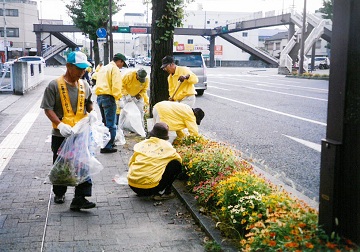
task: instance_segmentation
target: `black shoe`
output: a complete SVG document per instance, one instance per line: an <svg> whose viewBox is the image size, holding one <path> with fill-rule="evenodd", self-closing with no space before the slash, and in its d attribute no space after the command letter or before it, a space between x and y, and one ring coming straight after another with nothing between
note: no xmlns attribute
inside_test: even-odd
<svg viewBox="0 0 360 252"><path fill-rule="evenodd" d="M100 148L100 153L113 153L117 152L117 149L115 148L102 148L101 150Z"/></svg>
<svg viewBox="0 0 360 252"><path fill-rule="evenodd" d="M63 204L65 201L65 195L60 195L62 196L55 195L54 200L55 203L58 204Z"/></svg>
<svg viewBox="0 0 360 252"><path fill-rule="evenodd" d="M83 197L78 197L73 199L71 204L70 207L71 210L78 211L81 209L88 209L96 207L96 204L92 202L89 201Z"/></svg>

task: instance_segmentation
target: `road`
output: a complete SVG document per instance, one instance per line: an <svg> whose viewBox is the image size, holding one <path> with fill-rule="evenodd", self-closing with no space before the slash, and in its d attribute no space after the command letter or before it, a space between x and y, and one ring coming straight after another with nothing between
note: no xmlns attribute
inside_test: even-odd
<svg viewBox="0 0 360 252"><path fill-rule="evenodd" d="M326 129L328 86L328 81L322 80L295 79L277 75L277 69L270 69L214 68L208 70L208 89L203 96L197 98L196 106L204 109L206 115L200 127L202 133L214 139L228 143L244 153L244 157L251 158L257 166L265 170L309 197L317 200L319 192L320 156L320 149L321 139L325 137Z"/></svg>

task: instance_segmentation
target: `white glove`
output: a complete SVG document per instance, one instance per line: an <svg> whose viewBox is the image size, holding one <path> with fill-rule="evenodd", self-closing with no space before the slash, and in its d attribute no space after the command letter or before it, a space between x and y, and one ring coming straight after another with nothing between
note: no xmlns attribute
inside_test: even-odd
<svg viewBox="0 0 360 252"><path fill-rule="evenodd" d="M132 99L131 95L126 95L125 99L127 103L128 102L131 102L132 100Z"/></svg>
<svg viewBox="0 0 360 252"><path fill-rule="evenodd" d="M60 122L57 127L59 129L60 133L63 137L68 137L72 135L73 131L72 132L72 127L69 125L62 122Z"/></svg>

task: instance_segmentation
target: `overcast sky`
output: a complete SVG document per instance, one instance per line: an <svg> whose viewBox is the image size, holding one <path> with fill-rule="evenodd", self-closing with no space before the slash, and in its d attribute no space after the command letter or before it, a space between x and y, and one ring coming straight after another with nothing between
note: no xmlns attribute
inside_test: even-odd
<svg viewBox="0 0 360 252"><path fill-rule="evenodd" d="M295 6L296 10L301 12L303 10L304 0L197 0L188 7L192 10L198 9L199 4L202 4L203 10L206 11L221 11L244 12L270 11L274 10L280 14L282 9L288 9L293 5ZM70 2L70 0L37 0L39 8L40 18L49 19L57 19L70 20L66 13L65 4ZM114 20L123 18L123 13L127 12L144 13L147 7L142 4L142 0L121 1L121 2L126 2L126 5L120 13L116 16ZM313 12L321 7L322 7L322 0L307 0L307 12Z"/></svg>

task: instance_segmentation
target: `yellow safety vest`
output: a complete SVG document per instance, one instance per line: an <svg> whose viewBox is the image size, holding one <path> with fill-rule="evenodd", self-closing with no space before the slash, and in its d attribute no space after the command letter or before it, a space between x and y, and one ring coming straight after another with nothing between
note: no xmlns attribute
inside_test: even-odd
<svg viewBox="0 0 360 252"><path fill-rule="evenodd" d="M58 88L60 93L60 97L62 105L63 111L63 117L61 121L66 124L70 125L72 127L79 121L88 115L84 113L85 107L85 91L84 84L81 79L77 81L79 81L78 92L78 99L77 110L76 115L73 111L70 100L67 87L63 76L62 76L57 79ZM53 122L53 128L57 128L57 127Z"/></svg>

